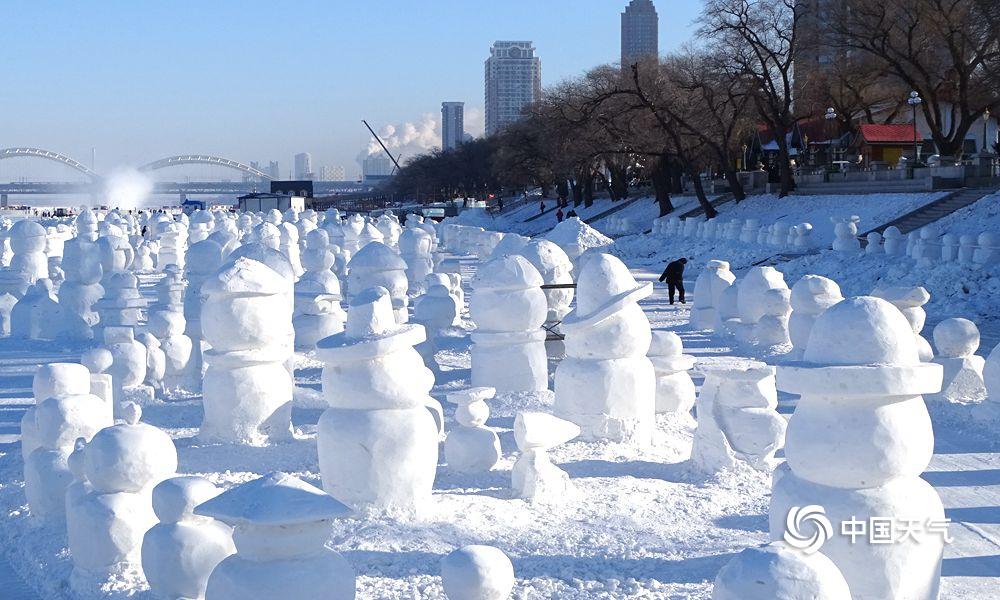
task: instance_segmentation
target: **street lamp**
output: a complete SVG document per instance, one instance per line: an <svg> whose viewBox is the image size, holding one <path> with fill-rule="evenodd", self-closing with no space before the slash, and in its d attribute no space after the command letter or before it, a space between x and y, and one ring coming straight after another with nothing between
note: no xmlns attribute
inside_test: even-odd
<svg viewBox="0 0 1000 600"><path fill-rule="evenodd" d="M988 127L989 121L991 114L989 108L986 108L983 115L983 139L982 154L986 154L990 153L990 149L988 146Z"/></svg>
<svg viewBox="0 0 1000 600"><path fill-rule="evenodd" d="M917 91L911 91L910 95L907 102L912 108L913 120L913 131L914 153L914 168L919 160L918 150L917 133L917 125L916 114L917 106L922 103L922 99Z"/></svg>
<svg viewBox="0 0 1000 600"><path fill-rule="evenodd" d="M827 145L828 161L832 168L833 160L833 141L830 132L830 125L838 116L834 108L830 107L827 110L824 116L827 124L827 138L828 136Z"/></svg>

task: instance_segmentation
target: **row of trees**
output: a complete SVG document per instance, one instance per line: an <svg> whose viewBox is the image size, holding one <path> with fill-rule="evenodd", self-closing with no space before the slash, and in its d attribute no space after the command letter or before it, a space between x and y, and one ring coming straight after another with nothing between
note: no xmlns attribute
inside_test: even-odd
<svg viewBox="0 0 1000 600"><path fill-rule="evenodd" d="M527 109L524 119L492 138L476 140L450 152L436 152L412 159L392 183L396 192L478 196L504 188L541 187L587 205L598 188L617 200L628 196L630 186L640 181L653 186L662 215L673 210L670 198L688 180L709 216L715 215L700 184L706 171L724 178L738 201L745 195L737 173L753 133L765 130L778 146L774 164L783 197L794 188L790 134L799 120L821 118L827 107L835 108L840 132L850 131L860 122L890 122L904 117L908 93L915 90L925 101L920 107L940 154L960 156L966 136L987 109L1000 114L1000 4L994 0L851 0L835 3L830 13L813 12L816 3L800 0L707 0L699 22L698 43L673 54L633 65L603 66L545 91L541 100Z"/></svg>

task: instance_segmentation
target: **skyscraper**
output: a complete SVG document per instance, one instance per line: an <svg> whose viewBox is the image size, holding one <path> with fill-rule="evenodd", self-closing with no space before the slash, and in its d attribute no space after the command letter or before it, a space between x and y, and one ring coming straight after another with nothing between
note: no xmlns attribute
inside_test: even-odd
<svg viewBox="0 0 1000 600"><path fill-rule="evenodd" d="M305 180L312 179L313 175L311 157L310 153L302 153L294 155L294 178L297 180Z"/></svg>
<svg viewBox="0 0 1000 600"><path fill-rule="evenodd" d="M464 102L442 102L442 149L446 151L455 148L463 142L465 134L464 125Z"/></svg>
<svg viewBox="0 0 1000 600"><path fill-rule="evenodd" d="M652 0L632 0L621 15L621 63L623 67L630 66L645 56L658 56L658 15Z"/></svg>
<svg viewBox="0 0 1000 600"><path fill-rule="evenodd" d="M491 49L491 56L485 62L485 100L486 134L491 135L501 130L507 125L520 119L524 108L528 105L539 100L541 95L541 64L531 41L496 41Z"/></svg>
<svg viewBox="0 0 1000 600"><path fill-rule="evenodd" d="M269 161L269 164L266 173L270 176L272 180L280 180L280 172L279 163L276 161Z"/></svg>

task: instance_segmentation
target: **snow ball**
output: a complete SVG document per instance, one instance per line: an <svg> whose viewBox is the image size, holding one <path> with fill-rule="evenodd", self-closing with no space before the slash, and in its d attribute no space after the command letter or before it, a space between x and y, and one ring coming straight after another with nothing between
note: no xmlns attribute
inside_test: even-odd
<svg viewBox="0 0 1000 600"><path fill-rule="evenodd" d="M478 545L469 545L453 551L442 560L441 573L445 592L450 600L504 600L509 597L515 582L513 566L509 558L500 550L492 546Z"/></svg>
<svg viewBox="0 0 1000 600"><path fill-rule="evenodd" d="M201 477L195 476L180 476L164 480L154 487L152 493L152 505L157 518L163 523L175 523L192 517L194 509L198 505L211 499L220 494L221 490L209 481Z"/></svg>
<svg viewBox="0 0 1000 600"><path fill-rule="evenodd" d="M933 335L934 343L940 357L951 358L968 357L975 353L980 343L980 333L975 323L967 319L961 318L951 318L943 321L934 328Z"/></svg>
<svg viewBox="0 0 1000 600"><path fill-rule="evenodd" d="M806 362L830 365L915 365L920 363L916 340L909 323L900 311L887 301L872 297L855 297L843 301L828 309L818 317L811 331L804 356Z"/></svg>
<svg viewBox="0 0 1000 600"><path fill-rule="evenodd" d="M784 542L775 542L761 547L746 549L724 566L716 577L712 596L713 600L764 600L787 599L835 600L850 600L851 594L843 575L832 561L821 553L807 554L789 547Z"/></svg>

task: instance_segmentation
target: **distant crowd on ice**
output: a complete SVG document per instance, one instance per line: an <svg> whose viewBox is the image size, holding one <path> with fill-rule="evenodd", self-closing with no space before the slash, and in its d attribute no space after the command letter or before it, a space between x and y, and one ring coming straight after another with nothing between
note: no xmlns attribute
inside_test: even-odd
<svg viewBox="0 0 1000 600"><path fill-rule="evenodd" d="M544 503L564 502L575 494L572 479L548 458L548 450L574 439L650 446L658 412L697 418L691 465L707 474L743 466L774 473L769 546L740 553L717 577L716 598L936 598L944 540L928 533L888 547L829 540L820 552L807 552L785 541L786 516L799 506L823 505L829 518L890 514L929 522L945 518L938 494L919 477L931 458L934 437L923 397L970 404L970 414L991 420L1000 414L1000 350L982 360L975 325L963 319L944 320L933 332L937 355L921 334L928 295L922 288L875 289L870 296L844 299L835 281L808 275L789 288L779 270L757 266L738 280L724 261L710 261L697 279L690 327L785 351L791 358L776 367L756 362L737 368L698 368L675 332L653 330L639 303L654 291L605 250L610 240L575 217L562 221L546 238L533 238L487 230L488 218L471 209L438 225L411 214L404 225L393 215L347 217L331 211L240 213L198 211L191 215L82 211L73 222L46 228L27 218L9 228L10 253L0 277L10 336L35 340L92 342L79 363L46 364L34 374L34 404L22 421L25 491L32 520L67 535L74 591L87 595L116 580L148 587L161 598L354 598L356 574L344 558L324 545L334 519L364 519L371 511L413 518L431 502L441 437L448 470L487 472L502 458L498 435L486 425L494 395L548 390L548 360L556 359L553 412L519 412L513 423L518 456L511 473L511 497ZM323 489L279 471L223 491L202 477L177 474L177 451L170 436L141 420L141 405L201 395L205 414L197 435L202 443L262 446L291 439L294 351L311 352L324 363L322 389L327 406L317 425L317 453ZM453 599L507 598L515 583L512 562L497 548L473 545L458 549L441 562L444 590ZM434 350L466 313L461 271L471 257L479 262L466 315L473 322L471 388L449 393L457 423L447 432L441 404L429 395L439 371ZM690 227L688 234L764 236L760 226L708 225ZM789 422L776 412L778 389L802 396ZM156 278L154 303L142 297L137 274ZM771 228L767 235L787 245L790 233ZM691 377L693 370L705 377L699 393Z"/></svg>

